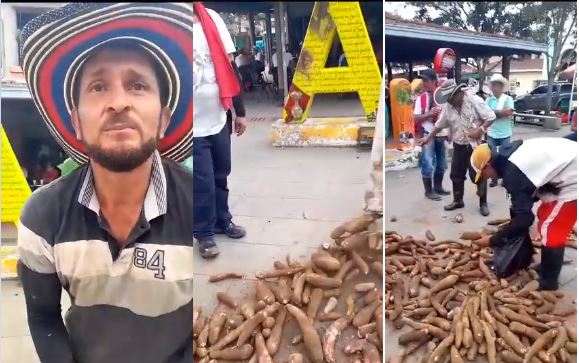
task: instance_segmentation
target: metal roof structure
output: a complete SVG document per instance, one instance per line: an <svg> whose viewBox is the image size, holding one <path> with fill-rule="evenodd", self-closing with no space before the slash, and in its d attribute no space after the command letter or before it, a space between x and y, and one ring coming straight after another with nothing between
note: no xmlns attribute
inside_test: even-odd
<svg viewBox="0 0 579 363"><path fill-rule="evenodd" d="M452 28L436 24L405 20L390 14L385 14L385 62L415 62L426 61L431 62L437 49L442 48L452 48L459 58L501 56L517 54L538 54L547 52L547 45L501 35L483 33L462 29Z"/></svg>

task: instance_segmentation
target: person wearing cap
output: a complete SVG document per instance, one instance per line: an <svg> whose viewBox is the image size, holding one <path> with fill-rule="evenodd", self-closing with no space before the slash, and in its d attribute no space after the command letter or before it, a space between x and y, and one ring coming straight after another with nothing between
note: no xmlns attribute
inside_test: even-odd
<svg viewBox="0 0 579 363"><path fill-rule="evenodd" d="M510 222L502 229L491 236L486 236L474 242L480 246L496 246L504 241L527 233L534 221L533 204L540 199L540 204L537 213L537 227L541 241L541 263L539 267L539 277L540 288L544 290L558 290L558 279L563 263L566 242L571 231L577 220L577 143L564 138L536 138L523 141L519 140L502 145L499 149L492 149L486 144L480 145L472 152L471 163L476 172L476 179L501 178L511 201L510 213L511 217Z"/></svg>
<svg viewBox="0 0 579 363"><path fill-rule="evenodd" d="M463 201L465 176L467 171L472 181L474 181L474 171L470 165L470 158L473 148L482 141L483 135L496 119L496 115L481 98L464 90L466 83L457 83L453 80L446 80L434 93L434 99L437 104L442 105L442 111L432 131L425 137L417 141L419 145L428 145L444 128L450 128L454 150L451 165L450 177L453 185L453 202L445 206L443 210L450 211L464 207ZM484 216L489 215L487 200L487 183L477 183L477 194L479 198L479 205L480 213Z"/></svg>
<svg viewBox="0 0 579 363"><path fill-rule="evenodd" d="M485 100L489 106L495 113L497 118L493 124L487 129L487 142L492 150L497 150L499 146L510 142L513 131L513 123L510 117L513 115L514 103L512 97L504 93L509 85L508 80L499 74L494 74L490 80L492 95ZM490 187L496 186L498 182L496 179L491 179Z"/></svg>
<svg viewBox="0 0 579 363"><path fill-rule="evenodd" d="M79 168L46 186L37 189L25 203L18 222L19 271L25 297L29 330L41 363L182 363L191 362L193 354L193 208L192 173L177 164L191 155L193 126L192 113L192 10L190 5L162 3L72 3L35 18L22 29L22 63L30 93L51 134ZM63 288L69 296L71 304L63 319L61 311L61 296ZM67 171L75 166L68 163L62 166Z"/></svg>
<svg viewBox="0 0 579 363"><path fill-rule="evenodd" d="M446 148L445 144L448 134L445 128L429 143L423 146L421 156L421 171L425 192L425 197L431 200L439 201L441 199L440 195L450 195L449 191L444 190L443 185L444 174L447 167L446 154ZM431 69L426 69L421 72L419 76L422 80L423 85L423 89L414 102L414 121L416 128L416 133L417 137L421 138L425 137L432 132L435 123L442 109L433 102L433 94L437 87L438 77L436 73Z"/></svg>
<svg viewBox="0 0 579 363"><path fill-rule="evenodd" d="M196 106L193 115L194 122L193 133L193 196L195 201L193 214L194 224L193 234L198 243L202 258L214 258L220 253L215 240L215 234L223 234L230 238L238 239L244 237L246 233L244 228L233 223L228 202L229 192L227 179L231 171L231 135L233 126L238 136L244 133L246 126L245 118L238 113L231 124L227 122L227 111L234 108L235 98L242 91L236 74L231 64L235 47L225 23L218 13L210 9L206 9L200 2L193 2L193 54L194 64L193 75L194 79L193 94ZM206 29L213 29L209 33Z"/></svg>

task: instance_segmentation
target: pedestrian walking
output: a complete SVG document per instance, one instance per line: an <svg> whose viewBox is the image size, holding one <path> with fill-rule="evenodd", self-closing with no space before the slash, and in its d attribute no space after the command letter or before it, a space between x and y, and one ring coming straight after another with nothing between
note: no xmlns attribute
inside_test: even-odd
<svg viewBox="0 0 579 363"><path fill-rule="evenodd" d="M483 135L496 118L495 114L481 98L464 90L467 84L461 83L457 84L454 80L446 80L434 93L434 99L437 104L442 105L442 111L432 131L428 135L418 141L418 145L428 145L441 130L449 127L452 136L453 148L450 176L453 186L453 202L445 206L443 210L450 211L464 207L464 184L467 172L474 183L475 172L470 163L470 158L474 147L481 143ZM477 194L479 198L479 211L484 216L489 216L489 211L487 201L487 183L477 183Z"/></svg>

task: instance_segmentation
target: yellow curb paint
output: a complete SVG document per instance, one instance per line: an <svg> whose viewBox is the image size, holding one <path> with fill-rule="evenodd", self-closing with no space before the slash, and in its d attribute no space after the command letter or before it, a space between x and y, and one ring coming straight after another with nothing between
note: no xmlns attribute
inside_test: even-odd
<svg viewBox="0 0 579 363"><path fill-rule="evenodd" d="M17 273L18 251L17 246L2 246L0 249L0 259L1 257L0 265L1 267L0 274L2 278L12 278L16 277Z"/></svg>
<svg viewBox="0 0 579 363"><path fill-rule="evenodd" d="M303 124L288 124L280 120L276 121L272 126L271 140L273 146L354 146L358 145L359 128L364 127L375 127L375 123L368 122L365 118L350 118L313 118L307 119Z"/></svg>

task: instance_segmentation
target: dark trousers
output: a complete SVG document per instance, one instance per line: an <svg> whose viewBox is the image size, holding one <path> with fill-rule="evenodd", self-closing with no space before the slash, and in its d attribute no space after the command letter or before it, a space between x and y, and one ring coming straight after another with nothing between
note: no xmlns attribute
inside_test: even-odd
<svg viewBox="0 0 579 363"><path fill-rule="evenodd" d="M214 228L226 228L231 221L232 217L229 210L228 202L229 190L227 184L227 178L231 171L231 125L228 121L218 134L205 137L196 137L193 141L193 196L194 200L193 217L193 235L198 240L206 240L214 235Z"/></svg>
<svg viewBox="0 0 579 363"><path fill-rule="evenodd" d="M450 177L453 184L453 191L454 195L462 200L464 192L464 182L466 178L467 171L470 179L474 184L476 173L474 169L472 168L470 160L473 150L471 145L461 145L454 143L454 150L451 164ZM481 202L486 202L487 198L487 180L481 179L477 185L477 194L480 198Z"/></svg>

